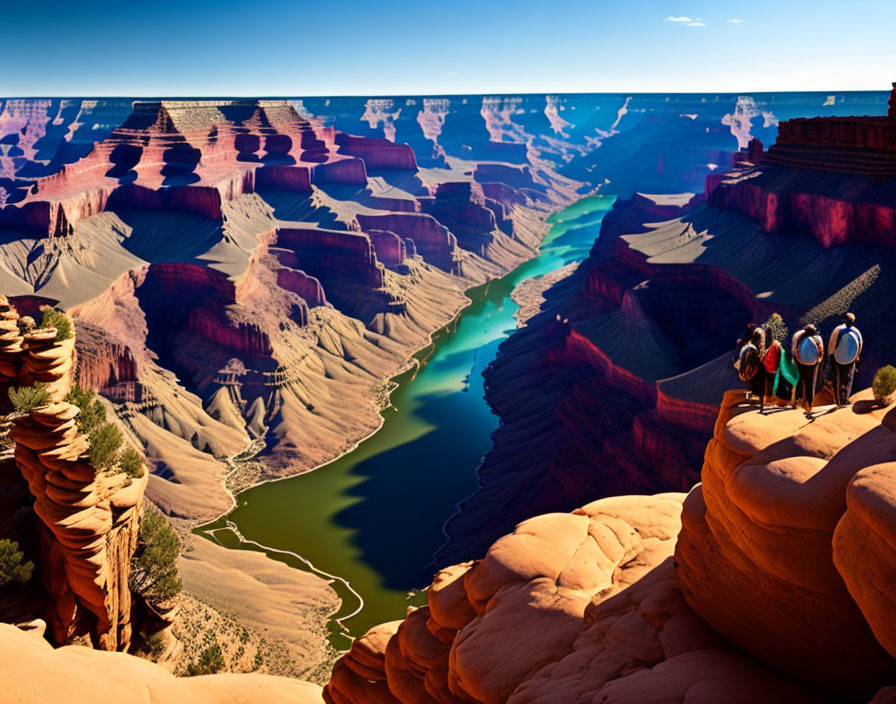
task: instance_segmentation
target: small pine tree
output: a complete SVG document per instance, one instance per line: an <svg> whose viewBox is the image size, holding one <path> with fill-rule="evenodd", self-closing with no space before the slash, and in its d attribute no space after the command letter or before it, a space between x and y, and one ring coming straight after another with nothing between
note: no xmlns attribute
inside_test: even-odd
<svg viewBox="0 0 896 704"><path fill-rule="evenodd" d="M129 581L131 589L151 602L158 603L174 597L181 591L182 585L177 572L177 562L180 552L180 540L172 527L160 512L147 508L141 521L137 549L132 560Z"/></svg>
<svg viewBox="0 0 896 704"><path fill-rule="evenodd" d="M8 394L15 410L21 413L27 413L37 408L48 404L50 400L45 384L37 383L33 386L13 387L9 387Z"/></svg>
<svg viewBox="0 0 896 704"><path fill-rule="evenodd" d="M88 434L105 422L106 416L106 408L100 400L95 398L95 392L83 388L75 383L64 400L78 407L80 411L77 420L78 427L81 432Z"/></svg>
<svg viewBox="0 0 896 704"><path fill-rule="evenodd" d="M116 463L123 440L121 432L118 427L109 422L104 422L93 430L89 435L90 446L89 453L91 463L95 469L100 470L108 469Z"/></svg>
<svg viewBox="0 0 896 704"><path fill-rule="evenodd" d="M42 315L41 328L56 328L56 334L55 340L58 342L68 339L73 336L73 328L72 323L66 314L49 306L41 306Z"/></svg>
<svg viewBox="0 0 896 704"><path fill-rule="evenodd" d="M875 399L880 403L885 402L896 390L896 369L890 364L880 368L875 375L872 385L872 389Z"/></svg>
<svg viewBox="0 0 896 704"><path fill-rule="evenodd" d="M24 561L24 553L20 550L18 542L3 538L0 542L0 586L15 582L24 583L30 580L33 573L34 565L32 561Z"/></svg>
<svg viewBox="0 0 896 704"><path fill-rule="evenodd" d="M143 476L144 472L144 463L143 456L137 450L129 446L121 452L119 459L119 468L128 476L132 478L139 478Z"/></svg>
<svg viewBox="0 0 896 704"><path fill-rule="evenodd" d="M157 660L165 650L166 646L165 640L160 631L149 635L144 636L141 650L152 660Z"/></svg>

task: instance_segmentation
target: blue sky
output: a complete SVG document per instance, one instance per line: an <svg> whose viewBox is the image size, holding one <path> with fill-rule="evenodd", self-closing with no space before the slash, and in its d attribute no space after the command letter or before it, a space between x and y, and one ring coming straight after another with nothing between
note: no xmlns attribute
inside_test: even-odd
<svg viewBox="0 0 896 704"><path fill-rule="evenodd" d="M713 92L721 91L887 89L896 77L896 0L752 0L745 2L690 0L423 0L419 1L289 0L242 1L62 2L52 0L42 3L10 2L0 12L0 34L3 50L0 96L69 95L81 96L292 95L381 95L510 92Z"/></svg>

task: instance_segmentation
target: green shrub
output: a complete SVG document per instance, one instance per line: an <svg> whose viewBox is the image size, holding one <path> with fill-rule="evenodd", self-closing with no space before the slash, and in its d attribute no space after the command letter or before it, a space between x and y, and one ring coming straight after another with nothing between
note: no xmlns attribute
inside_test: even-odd
<svg viewBox="0 0 896 704"><path fill-rule="evenodd" d="M73 328L71 320L63 313L49 306L41 306L42 315L41 328L56 328L56 341L62 341L70 338L73 334Z"/></svg>
<svg viewBox="0 0 896 704"><path fill-rule="evenodd" d="M144 463L143 456L137 450L130 446L120 453L118 462L120 469L131 478L139 478L143 476L144 472Z"/></svg>
<svg viewBox="0 0 896 704"><path fill-rule="evenodd" d="M872 385L872 389L875 399L879 402L883 402L896 391L896 369L890 364L880 368L875 375Z"/></svg>
<svg viewBox="0 0 896 704"><path fill-rule="evenodd" d="M141 650L152 659L155 660L165 651L166 645L165 640L160 631L146 636L144 636Z"/></svg>
<svg viewBox="0 0 896 704"><path fill-rule="evenodd" d="M91 463L95 469L100 470L109 469L116 463L123 440L121 432L118 427L109 422L104 422L93 430L89 435L90 446L89 453Z"/></svg>
<svg viewBox="0 0 896 704"><path fill-rule="evenodd" d="M45 384L37 383L33 386L13 387L9 388L8 393L11 402L16 411L23 413L27 413L38 407L46 405L50 402L49 395Z"/></svg>
<svg viewBox="0 0 896 704"><path fill-rule="evenodd" d="M172 527L161 513L147 508L141 521L137 549L131 562L130 587L152 603L162 602L175 596L181 591L182 585L177 572L177 560L180 553L180 540Z"/></svg>
<svg viewBox="0 0 896 704"><path fill-rule="evenodd" d="M33 561L24 561L24 553L20 551L18 542L3 538L0 542L0 586L13 582L25 583L30 580L34 567Z"/></svg>
<svg viewBox="0 0 896 704"><path fill-rule="evenodd" d="M143 458L137 451L129 447L122 452L123 437L118 427L106 420L106 408L100 399L96 398L96 393L74 384L65 400L79 408L77 423L80 431L88 435L90 442L89 452L92 465L99 470L112 469L116 464L130 477L135 478L143 476Z"/></svg>
<svg viewBox="0 0 896 704"><path fill-rule="evenodd" d="M788 335L788 329L784 322L782 317L777 313L773 313L764 324L765 329L767 330L768 336L767 343L770 343L773 338L781 342L785 341Z"/></svg>
<svg viewBox="0 0 896 704"><path fill-rule="evenodd" d="M89 434L106 420L106 408L100 400L95 398L95 392L82 388L78 384L74 384L71 390L64 400L78 407L80 411L77 420L78 427L81 432Z"/></svg>
<svg viewBox="0 0 896 704"><path fill-rule="evenodd" d="M198 659L189 665L187 675L192 676L214 674L223 669L225 665L222 652L219 645L215 643L201 653Z"/></svg>

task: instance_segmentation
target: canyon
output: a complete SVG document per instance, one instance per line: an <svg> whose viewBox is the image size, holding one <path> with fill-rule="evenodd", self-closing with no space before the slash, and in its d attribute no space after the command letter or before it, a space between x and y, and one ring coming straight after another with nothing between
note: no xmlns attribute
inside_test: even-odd
<svg viewBox="0 0 896 704"><path fill-rule="evenodd" d="M779 312L791 326L855 311L868 342L859 374L863 385L895 348L886 292L893 287L892 119L842 117L842 110L880 103L879 93L816 100L821 117L803 121L806 97L704 99L657 96L141 101L2 101L0 129L0 289L10 300L0 338L0 373L6 386L46 381L53 402L12 424L16 460L3 469L6 532L39 558L43 604L15 597L22 613L4 618L39 633L5 632L0 643L21 653L20 668L113 667L123 689L145 681L159 701L224 701L236 696L331 702L553 702L559 694L619 702L676 692L682 701L797 701L868 700L893 676L888 589L868 588L871 573L890 568L890 503L879 469L889 462L891 408L874 407L865 391L852 406L804 427L795 411L760 416L735 393L730 346L747 323ZM268 545L259 552L226 549L189 531L234 509L243 488L313 470L351 451L380 428L399 374L427 364L415 355L470 304L469 291L487 287L535 256L562 211L569 231L595 222L569 207L584 196L617 198L588 254L546 277L484 374L486 400L502 422L477 473L478 486L448 519L426 605L357 639L339 661L326 636L340 605L332 573L288 568ZM155 618L172 639L179 615L142 612L125 585L141 513L159 508L186 541L180 568L190 608L226 621L233 613L250 638L271 639L287 663L259 670L313 679L326 689L258 674L177 680L157 665L69 646L84 636L99 650L132 650L133 622ZM73 411L62 401L72 383L100 393L115 425L145 453L147 473L128 483L87 471ZM19 335L20 321L48 304L68 312L78 334L60 347L42 330ZM847 636L835 649L815 652L828 613ZM794 625L785 644L776 643L769 601ZM794 513L796 474L815 486ZM171 648L162 664L181 673L188 662ZM45 618L50 650L26 612ZM45 462L47 435L66 451ZM242 647L228 668L251 670Z"/></svg>

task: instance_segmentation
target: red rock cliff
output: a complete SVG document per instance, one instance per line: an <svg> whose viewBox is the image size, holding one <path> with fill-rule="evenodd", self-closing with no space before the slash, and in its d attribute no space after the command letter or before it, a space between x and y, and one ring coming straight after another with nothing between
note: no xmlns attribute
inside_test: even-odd
<svg viewBox="0 0 896 704"><path fill-rule="evenodd" d="M706 183L707 200L714 205L740 210L758 221L766 232L779 232L795 229L810 233L827 248L856 241L896 247L896 197L892 182L896 177L896 116L876 117L832 117L788 120L779 124L776 142L765 154L759 154L752 143L748 163L737 157L734 165L740 167L734 173L709 174Z"/></svg>

